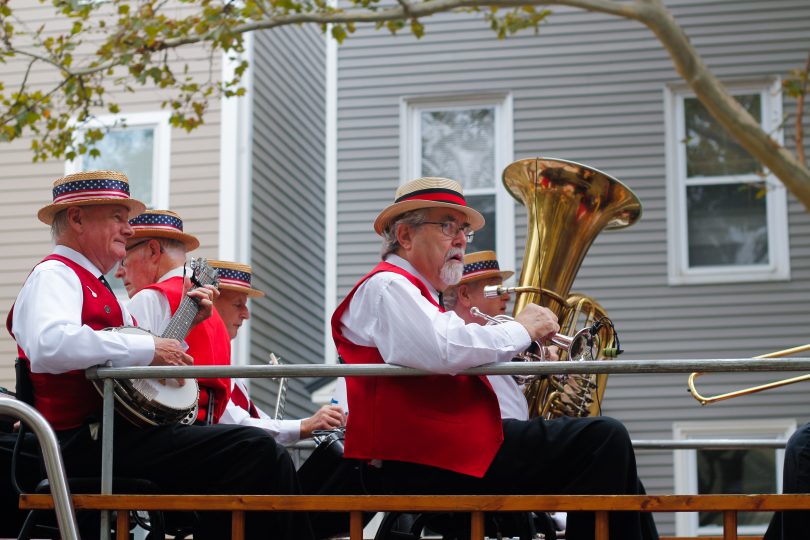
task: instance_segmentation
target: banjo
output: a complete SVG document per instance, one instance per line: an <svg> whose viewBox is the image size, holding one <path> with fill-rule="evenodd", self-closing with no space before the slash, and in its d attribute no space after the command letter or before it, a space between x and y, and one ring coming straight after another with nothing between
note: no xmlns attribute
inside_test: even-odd
<svg viewBox="0 0 810 540"><path fill-rule="evenodd" d="M181 386L176 379L113 379L113 390L116 412L137 426L151 426L173 424L191 424L196 420L199 395L199 386L196 379L186 379L185 384ZM186 337L199 310L197 302L193 299L184 295L175 313L169 321L166 328L160 337L182 340ZM192 289L206 285L218 285L218 272L210 267L205 259L196 258L191 260L192 277ZM104 329L104 330L132 334L151 334L146 330L131 326ZM103 395L103 380L94 380L93 383L97 391Z"/></svg>

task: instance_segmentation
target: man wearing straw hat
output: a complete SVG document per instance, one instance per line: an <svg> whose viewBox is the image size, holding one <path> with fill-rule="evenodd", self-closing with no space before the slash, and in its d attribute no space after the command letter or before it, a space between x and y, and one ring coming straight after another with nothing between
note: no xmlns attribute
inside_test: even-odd
<svg viewBox="0 0 810 540"><path fill-rule="evenodd" d="M342 409L334 405L324 405L311 417L300 420L288 420L276 419L266 414L251 401L247 387L241 380L231 379L231 387L230 400L219 420L220 423L256 426L266 430L281 444L290 445L302 439L312 437L314 430L327 430L342 426L344 422ZM251 286L252 270L251 265L219 260L208 260L209 266L218 271L220 293L214 302L215 307L224 322L231 340L235 338L244 321L250 318L248 297L257 298L265 296L264 292Z"/></svg>
<svg viewBox="0 0 810 540"><path fill-rule="evenodd" d="M8 325L18 345L19 357L30 369L35 405L56 431L68 476L98 476L101 459L101 397L84 375L84 369L110 361L113 366L186 365L193 361L178 341L151 336L101 331L105 328L135 324L126 307L119 302L103 278L125 255L126 244L133 232L128 220L144 211L144 204L130 198L127 176L115 171L90 171L59 178L53 185L53 202L39 210L38 219L50 226L55 245L53 252L31 271L8 316ZM149 479L167 493L297 493L297 481L292 463L273 459L276 443L261 430L234 426L203 427L182 425L137 427L116 416L114 435L114 476ZM247 523L250 538L267 537L267 530L278 531L281 538L308 538L308 523L296 531L289 520L262 513ZM195 530L194 538L224 538L230 533L230 515L202 513L200 527ZM204 311L211 308L211 290L203 288L192 294L198 298ZM214 476L203 471L217 471Z"/></svg>
<svg viewBox="0 0 810 540"><path fill-rule="evenodd" d="M183 231L183 222L179 215L169 210L147 210L129 221L133 231L132 237L127 240L126 254L115 273L123 282L131 299L128 307L141 327L158 335L162 334L172 316L178 308L186 287L185 278L191 274L186 264L187 253L200 247L198 238ZM197 365L230 365L230 339L224 324L215 309L210 317L193 328L185 338L189 352L194 358ZM204 423L216 423L224 411L230 395L230 383L227 377L199 379L200 392L198 421Z"/></svg>
<svg viewBox="0 0 810 540"><path fill-rule="evenodd" d="M369 461L369 473L390 493L551 493L636 494L639 484L632 445L625 427L611 418L501 419L499 400L486 376L427 376L423 377L347 377L349 411L345 442L345 456ZM507 362L537 341L559 331L555 315L548 309L530 303L510 322L487 326L469 324L441 307L441 293L462 278L464 250L473 233L484 225L484 216L467 206L460 184L444 178L421 178L401 185L393 202L379 213L373 228L383 238L382 261L351 290L332 316L333 335L340 357L348 364L391 363L448 375L493 362ZM609 516L610 537L616 540L637 540L643 536L638 512L617 512ZM569 514L567 540L593 539L594 522L592 513Z"/></svg>

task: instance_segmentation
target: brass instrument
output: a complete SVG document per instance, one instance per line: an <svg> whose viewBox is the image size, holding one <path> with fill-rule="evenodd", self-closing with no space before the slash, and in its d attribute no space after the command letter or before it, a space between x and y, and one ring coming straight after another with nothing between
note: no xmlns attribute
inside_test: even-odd
<svg viewBox="0 0 810 540"><path fill-rule="evenodd" d="M695 380L705 374L702 372L692 372L688 379L688 390L697 401L704 405L766 390L780 387L803 381L810 380L810 374L785 379L732 392L706 397L702 396L697 390L695 386ZM754 359L761 359L776 358L790 355L810 350L810 344L786 349L754 357Z"/></svg>
<svg viewBox="0 0 810 540"><path fill-rule="evenodd" d="M637 196L622 182L600 171L575 162L550 158L528 158L511 163L503 172L503 183L509 193L527 208L528 228L523 264L513 313L517 314L529 303L543 304L558 316L562 335L571 335L574 329L593 325L606 318L606 312L597 302L584 295L569 295L570 288L587 251L602 229L620 229L636 223L641 213L641 205ZM598 414L608 375L586 375L546 376L530 381L525 390L531 416L550 418L561 416L585 416ZM613 324L603 324L598 330L600 348L593 357L600 360L620 352Z"/></svg>

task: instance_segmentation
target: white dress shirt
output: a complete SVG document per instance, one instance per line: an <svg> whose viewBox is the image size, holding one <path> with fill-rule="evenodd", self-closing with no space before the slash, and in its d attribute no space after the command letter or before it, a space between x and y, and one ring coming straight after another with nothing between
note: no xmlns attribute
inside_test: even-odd
<svg viewBox="0 0 810 540"><path fill-rule="evenodd" d="M259 427L269 432L280 444L287 445L293 444L300 439L300 420L274 420L257 408L261 418L251 418L249 412L229 401L218 423L223 424L233 424ZM171 308L165 295L154 289L142 289L131 298L129 307L141 327L159 335L164 331L171 316ZM168 272L159 278L158 283L174 277L182 277L184 273L184 267L180 266ZM239 382L245 394L249 400L249 395L246 387L243 383ZM231 379L231 389L236 382Z"/></svg>
<svg viewBox="0 0 810 540"><path fill-rule="evenodd" d="M83 299L82 284L74 271L60 261L50 260L37 265L26 280L15 302L12 323L12 331L17 342L29 358L32 372L57 374L79 369L84 369L110 361L112 366L121 367L149 365L153 358L155 349L153 336L104 331L96 331L81 322ZM57 245L52 253L68 258L96 276L102 275L101 271L82 254L65 246ZM125 306L116 300L121 308L124 325L133 325L132 318ZM103 285L99 282L98 287L103 289Z"/></svg>
<svg viewBox="0 0 810 540"><path fill-rule="evenodd" d="M164 294L157 290L145 288L139 291L130 299L128 307L140 327L149 331L156 335L161 336L171 318L172 314L168 299ZM158 283L165 281L173 277L182 277L184 273L184 266L179 266L166 273L158 279Z"/></svg>
<svg viewBox="0 0 810 540"><path fill-rule="evenodd" d="M496 362L508 362L518 353L528 348L531 343L530 335L521 324L513 321L489 326L467 324L452 311L440 313L405 276L391 272L379 272L364 282L358 289L340 320L344 337L357 345L377 348L385 362L445 374L455 374L465 369ZM498 397L502 418L528 419L527 401L511 376L487 376ZM422 281L438 304L438 292L404 259L396 255L389 255L387 262L402 268Z"/></svg>
<svg viewBox="0 0 810 540"><path fill-rule="evenodd" d="M267 431L278 443L286 446L298 442L300 438L301 420L276 420L265 413L254 403L260 418L252 418L247 410L229 401L219 421L222 424L232 424L259 427ZM250 399L246 385L240 380L232 379L231 390L238 384L246 397Z"/></svg>

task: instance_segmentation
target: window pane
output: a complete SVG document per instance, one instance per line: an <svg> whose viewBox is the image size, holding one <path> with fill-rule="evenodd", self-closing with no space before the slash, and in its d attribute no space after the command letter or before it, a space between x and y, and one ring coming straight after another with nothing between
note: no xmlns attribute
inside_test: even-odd
<svg viewBox="0 0 810 540"><path fill-rule="evenodd" d="M730 137L724 128L718 124L701 103L695 98L686 98L684 104L686 135L687 177L722 176L754 173L760 170L760 166L754 158ZM739 102L753 117L757 122L761 123L761 98L759 94L735 96Z"/></svg>
<svg viewBox="0 0 810 540"><path fill-rule="evenodd" d="M495 142L494 126L495 116L494 107L473 109L426 111L421 111L421 175L426 176L438 176L447 177L461 182L465 189L494 188L495 175L495 160L494 156Z"/></svg>
<svg viewBox="0 0 810 540"><path fill-rule="evenodd" d="M101 153L100 157L96 158L88 156L84 156L83 165L84 170L114 170L123 172L129 179L131 196L143 202L149 207L153 207L152 199L154 147L154 128L134 128L108 132L97 146Z"/></svg>
<svg viewBox="0 0 810 540"><path fill-rule="evenodd" d="M131 197L143 202L152 209L154 142L154 128L129 128L129 129L109 131L97 145L102 155L98 157L84 156L82 168L86 170L113 170L120 171L127 175L129 181ZM126 292L122 282L114 276L117 266L105 275L115 293L126 298Z"/></svg>
<svg viewBox="0 0 810 540"><path fill-rule="evenodd" d="M725 185L693 186L687 187L687 203L689 267L733 265L764 265L769 263L765 187L760 184L723 184Z"/></svg>
<svg viewBox="0 0 810 540"><path fill-rule="evenodd" d="M495 250L496 224L495 195L479 195L465 197L468 205L478 211L484 216L486 223L483 228L475 232L474 241L468 244L466 250L467 253L484 250Z"/></svg>
<svg viewBox="0 0 810 540"><path fill-rule="evenodd" d="M775 451L771 449L753 449L749 450L697 450L698 474L698 494L734 494L775 493L777 489L775 473L776 469ZM739 525L768 525L772 512L747 512L738 514ZM700 512L699 517L699 526L715 525L723 526L723 512Z"/></svg>

